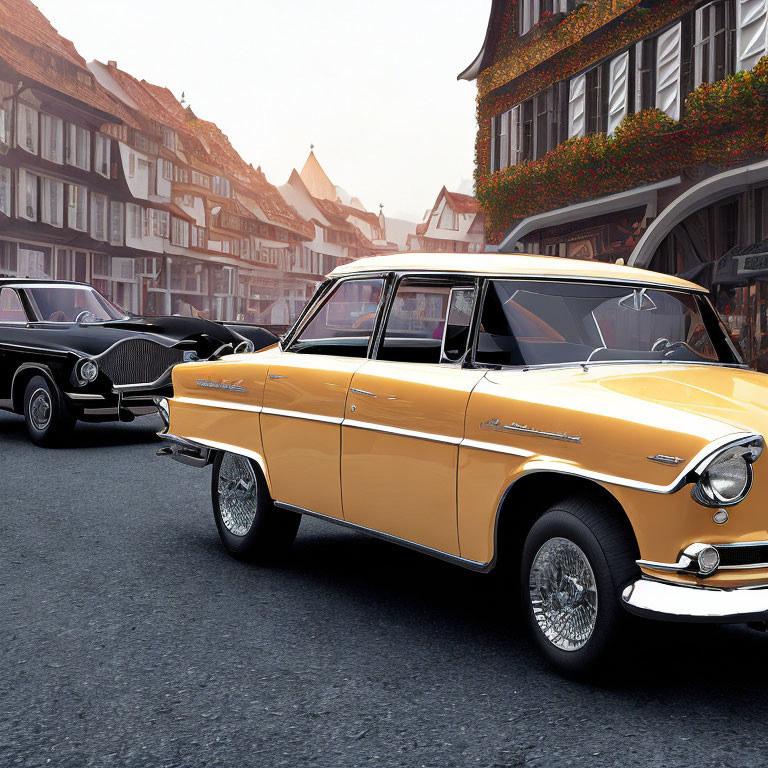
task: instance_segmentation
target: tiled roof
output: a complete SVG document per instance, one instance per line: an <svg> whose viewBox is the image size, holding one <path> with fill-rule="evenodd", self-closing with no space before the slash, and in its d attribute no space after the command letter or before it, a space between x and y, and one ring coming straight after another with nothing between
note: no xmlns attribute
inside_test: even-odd
<svg viewBox="0 0 768 768"><path fill-rule="evenodd" d="M72 43L59 35L42 13L28 0L0 0L0 58L21 76L61 93L129 124L133 124L131 117L96 81Z"/></svg>
<svg viewBox="0 0 768 768"><path fill-rule="evenodd" d="M108 73L133 103L128 105L136 110L143 117L164 125L181 128L184 120L180 120L169 111L164 104L159 101L152 89L165 90L142 81L141 82L128 73L118 68L114 62L109 62L105 69Z"/></svg>
<svg viewBox="0 0 768 768"><path fill-rule="evenodd" d="M472 196L459 193L451 192L444 188L444 194L451 207L458 213L478 213L480 209L476 199Z"/></svg>

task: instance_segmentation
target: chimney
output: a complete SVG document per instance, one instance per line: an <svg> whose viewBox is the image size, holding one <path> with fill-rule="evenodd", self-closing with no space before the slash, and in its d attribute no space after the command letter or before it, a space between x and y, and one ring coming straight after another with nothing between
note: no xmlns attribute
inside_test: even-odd
<svg viewBox="0 0 768 768"><path fill-rule="evenodd" d="M117 68L117 64L116 60L109 60L108 63L108 67L111 68L115 69Z"/></svg>

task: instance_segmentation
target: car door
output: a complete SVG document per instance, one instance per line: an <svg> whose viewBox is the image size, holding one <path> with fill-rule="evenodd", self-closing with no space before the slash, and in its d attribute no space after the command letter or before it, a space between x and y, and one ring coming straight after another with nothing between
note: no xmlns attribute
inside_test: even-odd
<svg viewBox="0 0 768 768"><path fill-rule="evenodd" d="M459 555L456 494L458 447L464 435L465 414L470 394L482 377L484 372L462 367L466 354L477 287L472 279L405 277L397 285L376 358L364 364L353 374L342 431L342 488L345 519L349 522L452 555Z"/></svg>
<svg viewBox="0 0 768 768"><path fill-rule="evenodd" d="M342 518L340 467L341 428L349 386L353 375L366 359L385 283L385 277L375 276L340 280L309 315L286 348L268 368L261 417L262 437L273 497L276 501L329 517Z"/></svg>

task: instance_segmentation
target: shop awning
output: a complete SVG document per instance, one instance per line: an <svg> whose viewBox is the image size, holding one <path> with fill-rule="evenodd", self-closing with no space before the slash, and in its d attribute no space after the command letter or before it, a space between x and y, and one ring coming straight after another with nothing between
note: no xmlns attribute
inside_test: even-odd
<svg viewBox="0 0 768 768"><path fill-rule="evenodd" d="M675 177L664 181L639 187L616 194L541 213L525 218L507 232L498 248L500 253L513 253L518 242L528 235L539 230L583 220L615 213L644 205L648 207L647 216L651 217L656 215L656 201L658 191L681 184L681 177Z"/></svg>

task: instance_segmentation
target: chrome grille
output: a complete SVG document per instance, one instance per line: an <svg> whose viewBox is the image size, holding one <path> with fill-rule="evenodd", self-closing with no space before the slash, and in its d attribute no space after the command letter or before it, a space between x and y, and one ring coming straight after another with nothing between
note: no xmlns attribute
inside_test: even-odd
<svg viewBox="0 0 768 768"><path fill-rule="evenodd" d="M731 546L722 546L714 545L720 556L720 563L721 567L747 567L759 564L768 563L768 544L764 543L757 543L752 545L748 544Z"/></svg>
<svg viewBox="0 0 768 768"><path fill-rule="evenodd" d="M156 342L144 339L129 339L119 343L98 358L99 367L110 379L114 385L119 386L154 382L162 376L168 368L183 361L183 350L166 347Z"/></svg>

